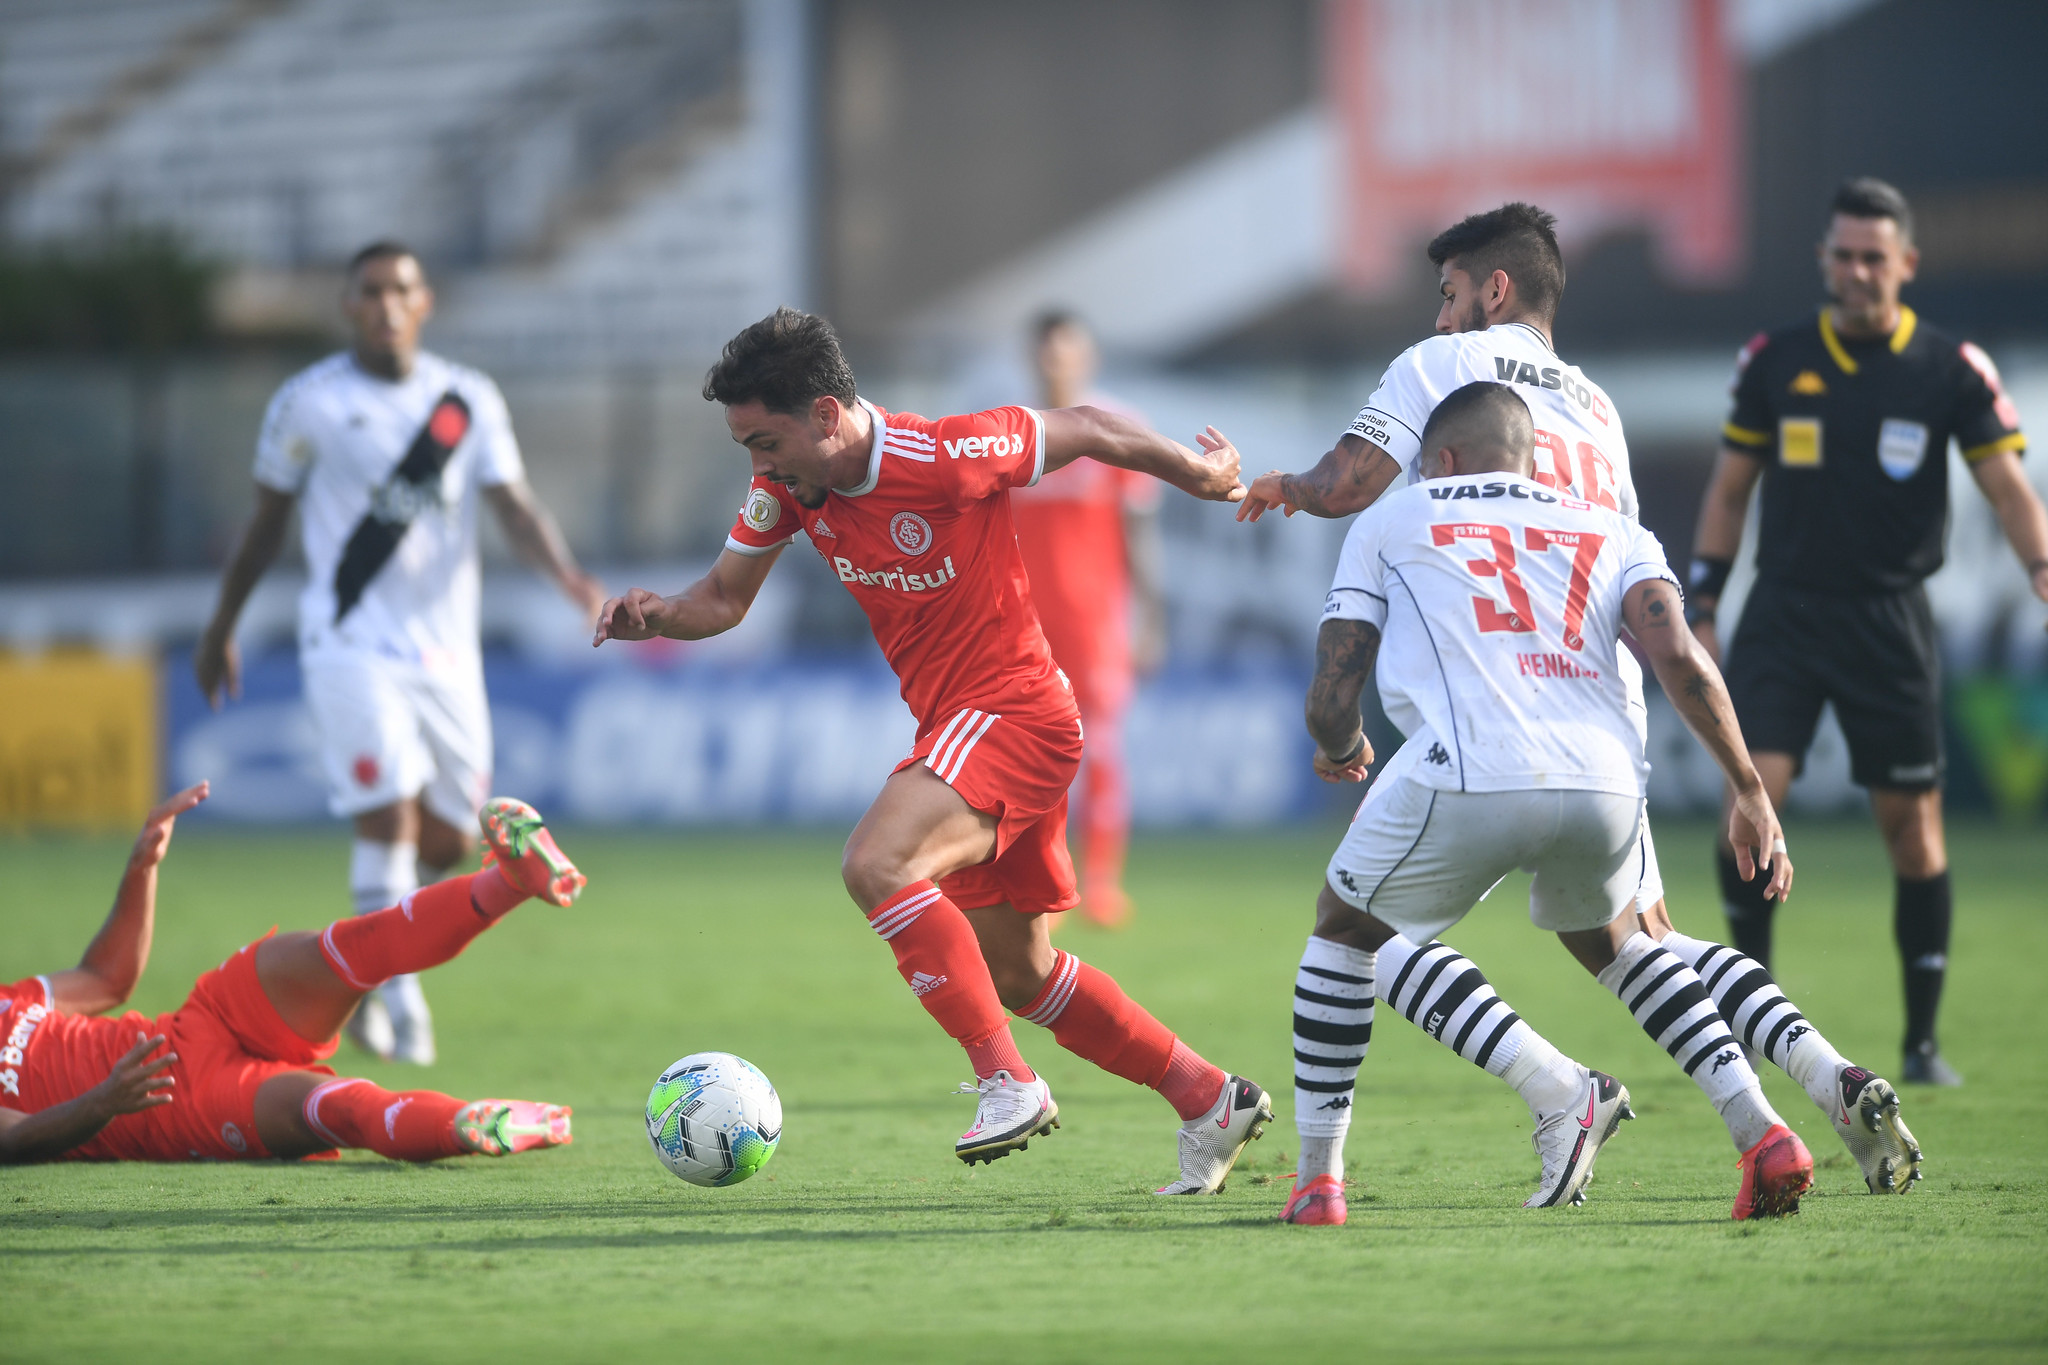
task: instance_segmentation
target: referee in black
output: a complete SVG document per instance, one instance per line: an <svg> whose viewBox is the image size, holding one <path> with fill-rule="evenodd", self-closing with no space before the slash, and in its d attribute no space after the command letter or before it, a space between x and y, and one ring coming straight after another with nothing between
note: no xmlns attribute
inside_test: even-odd
<svg viewBox="0 0 2048 1365"><path fill-rule="evenodd" d="M2022 472L2019 418L1984 352L1920 320L1898 297L1918 266L1910 208L1898 189L1865 177L1840 186L1818 257L1830 307L1751 340L1738 360L1733 409L1698 523L1688 614L1703 645L1718 653L1714 611L1738 551L1751 489L1762 476L1756 579L1728 650L1725 674L1737 716L1773 804L1780 808L1816 731L1823 702L1832 702L1849 747L1854 781L1866 788L1895 872L1894 932L1903 967L1907 1025L1902 1080L1948 1085L1962 1082L1938 1051L1935 1028L1950 936L1952 898L1941 812L1943 763L1938 644L1923 581L1942 564L1948 509L1948 444L1953 437L2041 598L2048 599L2048 517ZM1734 944L1768 966L1774 905L1762 895L1763 877L1744 883L1724 838L1718 869Z"/></svg>

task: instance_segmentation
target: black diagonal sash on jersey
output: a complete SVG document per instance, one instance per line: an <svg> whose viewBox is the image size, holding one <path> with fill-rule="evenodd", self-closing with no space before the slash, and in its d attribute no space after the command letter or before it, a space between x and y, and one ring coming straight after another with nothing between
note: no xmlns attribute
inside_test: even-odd
<svg viewBox="0 0 2048 1365"><path fill-rule="evenodd" d="M393 554L422 505L438 502L439 482L447 461L470 429L471 411L465 400L452 389L438 399L428 419L387 481L372 493L371 506L352 533L335 573L336 625L357 604L364 590Z"/></svg>

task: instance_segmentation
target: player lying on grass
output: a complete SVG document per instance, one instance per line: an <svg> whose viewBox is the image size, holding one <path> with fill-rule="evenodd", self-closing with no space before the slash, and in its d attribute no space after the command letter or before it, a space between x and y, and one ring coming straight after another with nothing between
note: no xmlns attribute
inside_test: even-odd
<svg viewBox="0 0 2048 1365"><path fill-rule="evenodd" d="M366 994L391 976L447 962L520 902L535 896L560 906L572 903L586 880L559 851L532 808L509 798L492 799L481 814L489 852L484 870L417 890L394 907L334 922L323 931L267 934L200 978L180 1009L151 1019L132 1011L117 1018L98 1017L126 1002L146 966L153 933L157 874L178 816L206 799L204 782L174 795L150 813L134 847L113 908L77 967L26 978L0 990L0 1162L64 1159L164 1161L334 1155L339 1147L365 1148L394 1159L423 1161L465 1154L503 1155L571 1141L568 1107L502 1098L466 1101L432 1091L389 1092L362 1078L340 1078L318 1062L334 1053L340 1028Z"/></svg>
<svg viewBox="0 0 2048 1365"><path fill-rule="evenodd" d="M1535 421L1536 483L1636 519L1639 508L1621 416L1599 385L1552 350L1552 323L1566 283L1551 216L1529 204L1511 204L1461 220L1429 243L1428 257L1439 270L1441 300L1435 334L1396 358L1351 426L1314 469L1301 476L1274 471L1255 479L1239 509L1240 520L1254 520L1274 506L1324 517L1348 516L1370 505L1405 474L1409 485L1420 481L1421 434L1439 400L1469 381L1511 379ZM1799 1083L1855 1157L1873 1194L1905 1191L1918 1177L1919 1152L1899 1118L1899 1100L1891 1084L1838 1054L1754 960L1730 948L1675 931L1666 907L1656 848L1647 819L1641 829L1643 875L1637 894L1638 928L1700 975L1730 1030L1756 1056L1766 1057ZM1296 1119L1305 1149L1334 1152L1330 1170L1341 1177L1341 1143L1349 1125L1350 1070L1303 1061L1297 1049ZM1633 725L1647 737L1641 670L1631 654L1616 657ZM1312 938L1302 964L1306 973L1330 950ZM1453 981L1474 970L1460 959L1441 974ZM1382 966L1416 949L1396 941ZM1395 978L1383 969L1377 980L1381 1000ZM1348 1046L1309 1051L1318 1056L1350 1055ZM1405 995L1396 1005L1411 1014L1420 1001ZM1451 950L1432 947L1432 966Z"/></svg>
<svg viewBox="0 0 2048 1365"><path fill-rule="evenodd" d="M1530 1106L1543 1173L1528 1207L1573 1203L1581 1194L1602 1145L1631 1113L1625 1086L1560 1054L1504 1004L1468 960L1434 941L1517 866L1532 871L1531 920L1558 934L1716 1103L1744 1155L1735 1218L1794 1211L1811 1178L1811 1156L1773 1111L1696 973L1638 931L1634 903L1643 872L1640 841L1647 762L1618 669L1623 622L1637 637L1675 706L1737 790L1730 841L1786 895L1794 875L1776 815L1749 759L1718 673L1682 623L1682 598L1657 540L1621 513L1561 495L1534 480L1531 412L1510 386L1484 380L1458 388L1434 410L1421 436L1423 482L1382 499L1349 530L1325 609L1307 715L1319 775L1360 781L1373 756L1360 724L1359 693L1375 671L1390 717L1409 738L1375 784L1331 861L1297 988L1297 1053L1343 1081L1320 1092L1346 1101L1369 1035L1374 983L1429 1034L1514 1087ZM1283 1220L1339 1224L1346 1208L1331 1146L1306 1144Z"/></svg>
<svg viewBox="0 0 2048 1365"><path fill-rule="evenodd" d="M1040 411L1015 406L937 420L883 411L863 399L827 321L784 308L735 336L706 380L705 398L722 403L733 438L750 452L755 479L723 552L705 578L670 599L639 588L606 603L594 639L707 638L739 624L781 551L801 530L860 604L918 722L917 738L849 839L841 868L845 884L924 1008L965 1049L976 1076L977 1116L955 1145L966 1163L998 1159L1057 1126L1058 1105L1014 1044L1005 1008L1052 1031L1057 1043L1114 1074L1157 1090L1181 1116L1180 1175L1159 1194L1213 1193L1272 1114L1264 1091L1205 1062L1104 974L1051 945L1048 917L1079 903L1065 835L1066 796L1083 753L1077 704L1040 631L1013 527L1007 492L1083 457L1160 478L1199 498L1227 502L1241 496L1236 451L1211 428L1198 454L1122 416L1089 407Z"/></svg>

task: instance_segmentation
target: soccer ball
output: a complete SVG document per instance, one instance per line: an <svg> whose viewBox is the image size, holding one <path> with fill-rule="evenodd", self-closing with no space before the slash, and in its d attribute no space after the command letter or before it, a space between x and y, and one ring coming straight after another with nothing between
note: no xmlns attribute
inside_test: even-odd
<svg viewBox="0 0 2048 1365"><path fill-rule="evenodd" d="M748 1180L766 1164L778 1146L782 1122L780 1098L766 1076L745 1060L725 1052L702 1052L683 1057L660 1074L649 1095L645 1113L648 1137L657 1157L671 1173L692 1184L719 1188Z"/></svg>

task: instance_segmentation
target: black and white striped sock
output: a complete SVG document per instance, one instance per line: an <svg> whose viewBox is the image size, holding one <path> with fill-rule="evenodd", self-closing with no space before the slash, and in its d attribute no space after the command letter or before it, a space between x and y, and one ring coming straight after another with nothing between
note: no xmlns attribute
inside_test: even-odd
<svg viewBox="0 0 2048 1365"><path fill-rule="evenodd" d="M1849 1064L1791 1003L1762 964L1735 949L1673 932L1659 941L1659 946L1681 958L1699 975L1724 1019L1741 1042L1785 1071L1825 1109L1829 1109L1838 1069Z"/></svg>
<svg viewBox="0 0 2048 1365"><path fill-rule="evenodd" d="M1518 1091L1540 1117L1568 1107L1580 1096L1585 1079L1584 1070L1538 1035L1501 999L1474 962L1439 941L1420 946L1397 934L1378 950L1381 997L1433 1038Z"/></svg>
<svg viewBox="0 0 2048 1365"><path fill-rule="evenodd" d="M1622 945L1615 959L1597 978L1628 1007L1645 1033L1661 1046L1708 1097L1727 1124L1739 1150L1749 1150L1779 1118L1764 1099L1755 1073L1697 973L1676 955L1638 931Z"/></svg>
<svg viewBox="0 0 2048 1365"><path fill-rule="evenodd" d="M1356 1074L1369 1048L1374 1012L1375 954L1312 936L1307 941L1296 978L1293 1007L1293 1042L1295 1062L1295 1118L1302 1145L1298 1179L1301 1184L1321 1173L1342 1176L1342 1142L1350 1124Z"/></svg>

